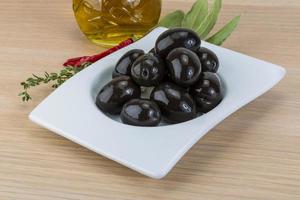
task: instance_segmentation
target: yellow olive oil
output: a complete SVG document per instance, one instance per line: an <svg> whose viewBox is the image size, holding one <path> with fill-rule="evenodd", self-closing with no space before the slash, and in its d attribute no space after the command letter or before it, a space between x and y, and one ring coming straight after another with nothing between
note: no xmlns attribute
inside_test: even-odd
<svg viewBox="0 0 300 200"><path fill-rule="evenodd" d="M82 32L86 35L88 39L97 44L108 47L115 45L124 40L130 38L140 38L149 30L156 25L159 19L161 10L161 0L73 0L73 8L76 19Z"/></svg>

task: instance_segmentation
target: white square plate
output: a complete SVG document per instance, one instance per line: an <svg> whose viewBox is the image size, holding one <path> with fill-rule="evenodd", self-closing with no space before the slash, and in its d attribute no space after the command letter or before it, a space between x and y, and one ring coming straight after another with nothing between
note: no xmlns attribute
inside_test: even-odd
<svg viewBox="0 0 300 200"><path fill-rule="evenodd" d="M111 74L114 66L119 58L126 52L131 49L137 48L145 50L146 52L153 48L156 38L167 29L163 28L157 28L142 39L108 56L93 64L66 82L51 94L30 113L30 119L36 123L85 147L124 165L147 176L158 179L164 177L174 166L183 155L204 135L217 124L234 112L259 96L271 88L282 79L285 74L285 70L281 67L226 49L203 42L202 45L211 49L216 53L220 61L219 73L225 85L226 90L224 99L217 107L208 113L190 121L174 125L154 127L140 127L128 126L111 119L98 110L94 103L96 95L100 88L111 79Z"/></svg>

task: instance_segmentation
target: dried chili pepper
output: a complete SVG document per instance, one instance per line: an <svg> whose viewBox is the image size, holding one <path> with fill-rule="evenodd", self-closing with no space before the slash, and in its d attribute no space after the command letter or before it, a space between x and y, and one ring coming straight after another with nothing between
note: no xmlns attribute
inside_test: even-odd
<svg viewBox="0 0 300 200"><path fill-rule="evenodd" d="M85 56L68 59L63 65L64 66L70 66L77 67L81 66L85 63L93 63L106 56L116 51L129 45L133 43L134 41L134 40L130 38L122 42L118 45L111 48L105 51L95 55L89 56Z"/></svg>

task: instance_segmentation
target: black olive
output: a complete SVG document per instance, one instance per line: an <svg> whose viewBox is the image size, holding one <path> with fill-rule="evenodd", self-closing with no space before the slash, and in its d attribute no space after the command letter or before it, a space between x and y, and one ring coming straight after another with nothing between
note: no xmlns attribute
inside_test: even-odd
<svg viewBox="0 0 300 200"><path fill-rule="evenodd" d="M161 34L156 41L155 48L156 53L160 55L162 58L166 58L166 57L174 48L183 47L189 49L193 51L196 51L199 46L200 48L201 42L201 41L198 35L193 31L189 29L181 28L173 28L175 29L170 29Z"/></svg>
<svg viewBox="0 0 300 200"><path fill-rule="evenodd" d="M199 111L205 113L211 110L217 106L221 101L223 98L223 90L219 76L215 73L209 72L204 72L201 76L199 80L190 90L191 95L193 96L197 104L198 108Z"/></svg>
<svg viewBox="0 0 300 200"><path fill-rule="evenodd" d="M145 54L137 59L133 64L131 70L131 74L132 78L138 85L143 86L155 86L159 84L163 78L164 77L165 69L164 63L162 59L157 55L151 54Z"/></svg>
<svg viewBox="0 0 300 200"><path fill-rule="evenodd" d="M163 82L168 82L173 83L175 82L171 79L171 75L168 73L166 73L164 78L162 82L165 83ZM190 87L182 87L182 89L183 89L187 92L189 92Z"/></svg>
<svg viewBox="0 0 300 200"><path fill-rule="evenodd" d="M121 76L113 79L102 88L98 94L96 98L96 104L99 109L106 113L113 114L119 114L121 111L123 105L129 100L135 98L139 98L141 94L141 92L140 87L139 87L133 82L129 76Z"/></svg>
<svg viewBox="0 0 300 200"><path fill-rule="evenodd" d="M120 117L123 123L136 126L156 126L160 123L161 119L161 113L159 108L157 104L153 102L148 100L136 99L132 99L124 105L121 113Z"/></svg>
<svg viewBox="0 0 300 200"><path fill-rule="evenodd" d="M139 49L134 49L129 51L122 56L117 63L113 72L112 77L114 78L118 76L126 75L130 76L131 72L131 67L135 60L139 57L145 54L143 50Z"/></svg>
<svg viewBox="0 0 300 200"><path fill-rule="evenodd" d="M171 123L178 123L190 120L196 117L197 116L196 105L189 93L188 93L182 88L172 83L162 83L162 84L156 87L153 91L151 95L151 100L152 100L157 103L161 110L162 114L166 120L167 121Z"/></svg>
<svg viewBox="0 0 300 200"><path fill-rule="evenodd" d="M190 86L196 83L200 76L201 72L201 64L199 59L197 55L193 52L185 48L176 48L170 52L166 59L166 63L172 80L179 85L185 87Z"/></svg>
<svg viewBox="0 0 300 200"><path fill-rule="evenodd" d="M156 48L153 48L147 53L155 55L156 54L155 49Z"/></svg>
<svg viewBox="0 0 300 200"><path fill-rule="evenodd" d="M205 71L212 72L216 73L218 70L219 66L219 62L218 58L215 53L208 49L203 47L199 48L198 48L196 52L199 58L202 65L202 71L205 72Z"/></svg>

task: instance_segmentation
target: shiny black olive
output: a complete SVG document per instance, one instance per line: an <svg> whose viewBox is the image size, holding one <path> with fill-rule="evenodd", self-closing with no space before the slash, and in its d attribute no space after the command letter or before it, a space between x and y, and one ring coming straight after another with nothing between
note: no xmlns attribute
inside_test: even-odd
<svg viewBox="0 0 300 200"><path fill-rule="evenodd" d="M164 76L165 68L163 60L157 55L151 54L145 54L137 59L133 64L131 68L131 74L132 78L138 85L143 86L155 86L159 84L163 78Z"/></svg>
<svg viewBox="0 0 300 200"><path fill-rule="evenodd" d="M122 56L117 63L113 72L112 77L114 78L118 76L126 75L130 76L131 72L131 67L135 60L139 57L145 54L143 50L139 49L134 49L129 51Z"/></svg>
<svg viewBox="0 0 300 200"><path fill-rule="evenodd" d="M156 54L155 49L156 48L153 48L147 53L155 55Z"/></svg>
<svg viewBox="0 0 300 200"><path fill-rule="evenodd" d="M166 59L166 64L167 64L171 79L177 84L184 87L190 86L197 82L200 76L201 72L201 64L199 59L197 55L193 52L192 51L185 48L176 48L169 53Z"/></svg>
<svg viewBox="0 0 300 200"><path fill-rule="evenodd" d="M213 109L214 108L220 103L223 98L223 90L221 82L219 77L216 73L208 72L204 72L201 76L199 80L190 90L191 95L193 96L197 104L198 108L199 111L205 113Z"/></svg>
<svg viewBox="0 0 300 200"><path fill-rule="evenodd" d="M148 100L136 99L132 99L124 105L121 113L120 117L123 123L136 126L156 126L160 123L161 119L161 113L159 108L157 104L153 102Z"/></svg>
<svg viewBox="0 0 300 200"><path fill-rule="evenodd" d="M202 65L202 71L204 72L209 71L207 72L212 72L216 73L218 70L219 66L219 62L218 58L215 53L208 49L203 47L199 48L198 48L196 52L199 58Z"/></svg>
<svg viewBox="0 0 300 200"><path fill-rule="evenodd" d="M160 55L162 58L166 58L166 57L174 48L183 47L191 50L196 51L199 46L200 48L201 42L201 41L198 35L193 31L189 29L181 28L173 28L175 29L170 29L162 33L158 38L155 45L155 49L156 53Z"/></svg>
<svg viewBox="0 0 300 200"><path fill-rule="evenodd" d="M121 76L113 79L102 88L98 94L96 98L96 104L99 109L106 113L113 114L119 114L121 111L123 105L129 100L135 98L139 98L141 94L141 92L140 87L139 87L133 82L129 76Z"/></svg>
<svg viewBox="0 0 300 200"><path fill-rule="evenodd" d="M156 87L153 91L151 95L151 100L157 103L161 110L162 114L166 120L167 121L171 123L178 123L190 120L196 117L197 116L196 105L189 93L188 93L182 88L172 83L168 83L166 82Z"/></svg>

